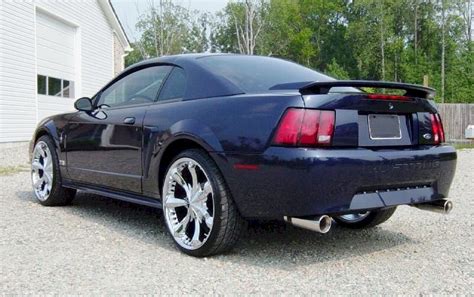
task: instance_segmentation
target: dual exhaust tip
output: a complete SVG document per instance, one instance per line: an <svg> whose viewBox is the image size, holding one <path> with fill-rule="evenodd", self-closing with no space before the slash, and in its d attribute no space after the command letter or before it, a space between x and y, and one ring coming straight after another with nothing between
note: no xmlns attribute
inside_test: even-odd
<svg viewBox="0 0 474 297"><path fill-rule="evenodd" d="M284 215L284 220L288 223L294 226L306 229L320 233L327 233L331 228L333 219L327 215L320 215L322 216L317 216L311 219L307 219L285 216ZM429 211L437 213L445 214L449 214L452 210L453 204L450 200L443 199L425 203L412 205L421 210Z"/></svg>

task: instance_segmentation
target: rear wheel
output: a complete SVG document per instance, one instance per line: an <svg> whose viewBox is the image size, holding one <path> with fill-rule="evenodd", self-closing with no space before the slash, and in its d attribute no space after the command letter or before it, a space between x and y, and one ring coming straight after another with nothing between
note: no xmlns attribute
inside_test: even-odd
<svg viewBox="0 0 474 297"><path fill-rule="evenodd" d="M48 136L42 136L37 141L34 148L31 160L31 174L33 189L36 198L42 205L49 206L59 206L69 204L73 199L76 191L75 190L62 187L58 158L55 151L54 145Z"/></svg>
<svg viewBox="0 0 474 297"><path fill-rule="evenodd" d="M245 223L238 212L223 178L216 165L205 152L195 149L184 151L175 157L168 168L164 180L162 193L164 218L170 234L180 250L190 255L200 257L220 253L231 249L237 241Z"/></svg>
<svg viewBox="0 0 474 297"><path fill-rule="evenodd" d="M378 210L373 210L364 212L348 214L333 217L334 219L339 225L347 228L358 229L370 228L380 224L388 220L392 216L396 209L396 207L387 208Z"/></svg>

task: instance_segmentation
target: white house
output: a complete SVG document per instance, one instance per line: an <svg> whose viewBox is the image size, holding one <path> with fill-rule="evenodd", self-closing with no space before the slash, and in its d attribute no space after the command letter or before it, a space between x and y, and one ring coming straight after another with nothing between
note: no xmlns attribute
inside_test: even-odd
<svg viewBox="0 0 474 297"><path fill-rule="evenodd" d="M26 141L30 139L38 121L49 115L73 110L73 105L75 98L94 95L103 85L112 79L114 75L122 70L124 58L131 49L126 36L109 0L0 0L0 142Z"/></svg>

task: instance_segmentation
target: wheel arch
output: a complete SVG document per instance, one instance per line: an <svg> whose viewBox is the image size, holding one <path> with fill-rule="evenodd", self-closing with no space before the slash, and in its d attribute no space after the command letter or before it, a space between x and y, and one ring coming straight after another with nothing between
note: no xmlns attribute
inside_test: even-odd
<svg viewBox="0 0 474 297"><path fill-rule="evenodd" d="M29 150L30 154L31 154L35 145L40 138L44 136L48 136L51 140L54 145L57 154L59 155L60 151L59 150L59 136L51 131L51 128L45 125L40 125L35 131L31 139L30 144ZM55 126L53 130L54 131L56 131Z"/></svg>
<svg viewBox="0 0 474 297"><path fill-rule="evenodd" d="M166 173L166 171L174 157L185 150L194 149L199 149L206 153L215 163L226 181L226 178L218 160L216 160L216 154L212 154L212 152L220 152L219 157L224 154L220 151L216 151L214 146L210 144L204 139L189 133L179 133L163 144L157 157L157 165L155 168L158 190L160 197L163 184L163 178Z"/></svg>
<svg viewBox="0 0 474 297"><path fill-rule="evenodd" d="M166 173L166 171L174 157L186 150L191 149L199 149L205 152L209 155L209 151L207 147L202 142L188 135L182 135L174 139L166 145L166 147L162 149L162 153L158 165L158 191L161 193L163 185L163 178Z"/></svg>

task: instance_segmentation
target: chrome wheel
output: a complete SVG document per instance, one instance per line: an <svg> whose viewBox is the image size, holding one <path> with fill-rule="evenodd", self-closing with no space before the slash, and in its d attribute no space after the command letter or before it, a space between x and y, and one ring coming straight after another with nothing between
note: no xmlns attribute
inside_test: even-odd
<svg viewBox="0 0 474 297"><path fill-rule="evenodd" d="M189 250L194 250L200 248L208 239L213 227L214 219L214 195L210 181L206 173L198 162L190 158L180 158L173 163L168 170L163 187L163 205L165 220L170 231L176 242L182 247Z"/></svg>
<svg viewBox="0 0 474 297"><path fill-rule="evenodd" d="M339 219L348 223L354 223L359 222L366 218L370 213L370 211L368 211L364 212L351 214L347 214L339 216L338 217Z"/></svg>
<svg viewBox="0 0 474 297"><path fill-rule="evenodd" d="M47 145L44 141L39 141L36 145L33 152L31 167L31 172L33 188L36 196L40 201L45 201L49 196L51 192L53 181L53 161L51 153Z"/></svg>

